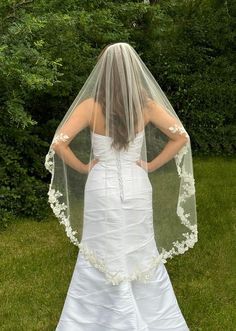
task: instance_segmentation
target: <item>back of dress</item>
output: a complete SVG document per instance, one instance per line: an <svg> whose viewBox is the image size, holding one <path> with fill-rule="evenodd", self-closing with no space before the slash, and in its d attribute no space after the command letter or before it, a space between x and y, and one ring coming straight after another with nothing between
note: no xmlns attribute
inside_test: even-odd
<svg viewBox="0 0 236 331"><path fill-rule="evenodd" d="M80 246L81 252L90 263L101 271L105 273L106 279L114 284L120 283L121 281L139 279L148 280L151 276L155 266L160 262L160 257L155 243L153 226L152 193L152 187L147 172L135 162L139 160L144 136L144 130L137 133L135 138L129 145L128 149L121 151L111 147L111 137L91 132L92 147L95 158L99 160L89 173L85 187L84 216L84 221L82 239Z"/></svg>

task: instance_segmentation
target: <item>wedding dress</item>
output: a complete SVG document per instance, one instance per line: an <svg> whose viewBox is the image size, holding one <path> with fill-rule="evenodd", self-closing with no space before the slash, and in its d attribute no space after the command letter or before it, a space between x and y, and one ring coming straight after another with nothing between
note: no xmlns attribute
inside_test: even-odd
<svg viewBox="0 0 236 331"><path fill-rule="evenodd" d="M134 265L140 258L139 250L142 242L143 257L160 256L154 238L152 195L152 186L146 171L135 162L139 159L144 130L137 133L128 150L118 152L110 146L110 137L91 132L91 136L93 152L99 162L95 164L89 173L85 186L84 195L84 208L83 231L81 245L68 291L56 331L165 331L185 331L189 329L179 307L168 273L160 258L154 265L145 282L128 279L126 272L130 264ZM112 280L106 268L100 268L95 253L91 262L91 256L83 245L83 240L94 245L94 251L99 252L105 246L111 256L109 270L115 270L119 266ZM135 174L135 191L134 191L131 178ZM103 217L106 209L106 218Z"/></svg>

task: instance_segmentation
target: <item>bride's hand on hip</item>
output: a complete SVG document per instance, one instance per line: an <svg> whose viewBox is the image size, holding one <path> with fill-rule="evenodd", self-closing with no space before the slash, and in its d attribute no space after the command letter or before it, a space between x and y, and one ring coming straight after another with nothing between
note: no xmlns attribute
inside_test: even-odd
<svg viewBox="0 0 236 331"><path fill-rule="evenodd" d="M94 165L98 163L99 161L99 159L94 159L89 162L90 163L84 164L83 171L86 175L87 174L90 172Z"/></svg>
<svg viewBox="0 0 236 331"><path fill-rule="evenodd" d="M151 162L147 162L143 160L137 160L136 163L138 165L144 169L145 170L149 172L154 172L152 171L157 170L153 167L153 163Z"/></svg>

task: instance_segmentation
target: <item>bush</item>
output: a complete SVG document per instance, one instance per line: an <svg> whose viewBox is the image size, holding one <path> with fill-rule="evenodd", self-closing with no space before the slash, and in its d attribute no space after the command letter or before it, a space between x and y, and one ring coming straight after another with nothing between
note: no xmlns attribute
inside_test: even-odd
<svg viewBox="0 0 236 331"><path fill-rule="evenodd" d="M234 25L232 14L234 8L230 1L222 2L215 0L198 0L192 1L178 0L154 1L152 5L145 4L141 1L115 1L103 0L91 1L67 0L63 2L56 0L18 3L12 0L0 4L1 21L0 72L1 76L0 133L1 162L0 167L1 200L0 207L0 227L5 228L14 216L31 216L38 220L43 219L50 209L47 203L47 192L50 175L44 167L44 159L55 130L92 69L102 48L108 43L125 40L134 46L159 83L186 127L191 137L193 153L209 155L213 154L232 155L235 151L235 95L233 51Z"/></svg>

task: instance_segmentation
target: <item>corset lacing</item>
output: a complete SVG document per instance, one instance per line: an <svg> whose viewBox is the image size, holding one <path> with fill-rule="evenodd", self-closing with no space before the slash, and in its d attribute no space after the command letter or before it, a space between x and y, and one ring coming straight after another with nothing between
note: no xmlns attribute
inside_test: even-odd
<svg viewBox="0 0 236 331"><path fill-rule="evenodd" d="M117 151L116 154L116 161L118 173L118 179L119 183L120 193L121 200L124 200L124 190L123 186L122 171L121 163L120 158L120 151Z"/></svg>

